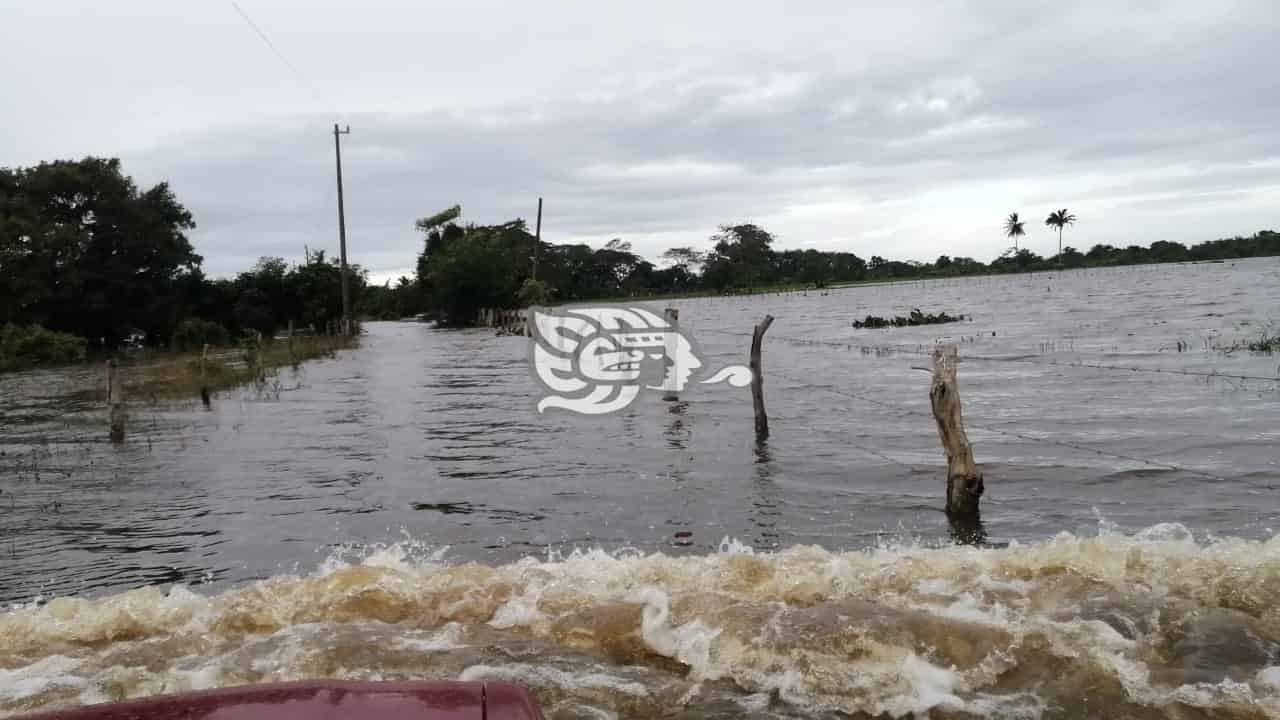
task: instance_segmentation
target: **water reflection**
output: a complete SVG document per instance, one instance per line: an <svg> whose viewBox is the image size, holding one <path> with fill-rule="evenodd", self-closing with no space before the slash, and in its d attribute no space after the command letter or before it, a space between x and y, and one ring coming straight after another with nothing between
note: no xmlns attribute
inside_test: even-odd
<svg viewBox="0 0 1280 720"><path fill-rule="evenodd" d="M686 416L688 408L688 403L684 401L671 401L666 408L670 417L664 434L667 440L667 447L676 450L684 450L688 448L692 435L692 426L686 424Z"/></svg>

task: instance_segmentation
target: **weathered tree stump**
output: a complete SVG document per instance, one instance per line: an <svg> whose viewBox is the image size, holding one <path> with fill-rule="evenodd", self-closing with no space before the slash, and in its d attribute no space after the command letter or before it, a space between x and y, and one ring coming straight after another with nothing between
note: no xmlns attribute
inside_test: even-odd
<svg viewBox="0 0 1280 720"><path fill-rule="evenodd" d="M984 489L983 477L975 462L972 448L964 428L957 379L958 352L955 344L935 348L933 355L933 376L930 391L931 406L948 463L946 513L953 515L976 515L979 511L979 501Z"/></svg>
<svg viewBox="0 0 1280 720"><path fill-rule="evenodd" d="M665 360L671 364L669 369L664 366L663 400L675 402L679 400L677 389L678 369L676 365L679 360L677 351L678 347L678 322L679 314L677 308L665 308L664 313L664 318L669 328L665 338Z"/></svg>
<svg viewBox="0 0 1280 720"><path fill-rule="evenodd" d="M126 435L127 415L124 400L123 379L122 374L117 367L115 359L107 360L107 399L109 422L109 438L114 443L123 443Z"/></svg>
<svg viewBox="0 0 1280 720"><path fill-rule="evenodd" d="M766 315L761 322L754 327L751 346L749 366L752 374L751 383L755 421L755 431L757 440L767 439L769 434L768 420L763 395L763 373L761 355L762 340L765 333L771 325L774 319L771 315Z"/></svg>

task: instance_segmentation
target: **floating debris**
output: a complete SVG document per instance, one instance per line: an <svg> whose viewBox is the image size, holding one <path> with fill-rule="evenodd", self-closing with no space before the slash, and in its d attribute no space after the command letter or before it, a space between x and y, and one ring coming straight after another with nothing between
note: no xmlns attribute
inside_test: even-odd
<svg viewBox="0 0 1280 720"><path fill-rule="evenodd" d="M914 326L958 322L966 319L964 315L949 315L945 311L937 314L925 314L918 309L913 309L908 317L899 316L892 318L886 318L869 315L862 321L855 320L851 325L857 329L876 329L880 328Z"/></svg>

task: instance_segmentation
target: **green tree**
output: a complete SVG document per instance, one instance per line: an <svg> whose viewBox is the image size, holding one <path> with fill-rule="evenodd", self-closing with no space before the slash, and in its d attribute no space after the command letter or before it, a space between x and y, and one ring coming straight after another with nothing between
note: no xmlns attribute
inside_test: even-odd
<svg viewBox="0 0 1280 720"><path fill-rule="evenodd" d="M1181 262L1189 259L1190 255L1188 249L1180 243L1164 241L1153 242L1146 253L1153 262Z"/></svg>
<svg viewBox="0 0 1280 720"><path fill-rule="evenodd" d="M35 167L0 170L0 289L8 309L0 312L0 319L31 323L88 338L92 344L112 347L137 329L152 338L167 341L176 321L170 309L179 273L193 271L201 262L184 233L196 226L191 215L176 199L166 182L142 191L121 171L120 160L89 157L82 160L41 163Z"/></svg>
<svg viewBox="0 0 1280 720"><path fill-rule="evenodd" d="M1011 247L989 265L992 271L1005 273L1014 272L1027 272L1035 270L1042 266L1044 261L1041 257L1025 248L1014 251Z"/></svg>
<svg viewBox="0 0 1280 720"><path fill-rule="evenodd" d="M1004 228L1005 235L1013 240L1015 253L1018 248L1018 238L1025 235L1024 222L1020 220L1018 212L1012 212L1005 221Z"/></svg>
<svg viewBox="0 0 1280 720"><path fill-rule="evenodd" d="M442 211L430 216L422 218L416 221L415 227L422 232L429 232L454 221L461 216L461 205L455 205Z"/></svg>
<svg viewBox="0 0 1280 720"><path fill-rule="evenodd" d="M510 308L516 306L519 289L530 275L529 250L532 238L521 219L501 225L493 226L468 226L460 237L431 251L420 265L424 272L419 279L427 295L427 307L437 311L445 324L468 325L474 322L479 310L485 308Z"/></svg>
<svg viewBox="0 0 1280 720"><path fill-rule="evenodd" d="M550 289L545 282L529 278L523 282L517 294L517 303L523 307L544 306L551 302L552 296Z"/></svg>
<svg viewBox="0 0 1280 720"><path fill-rule="evenodd" d="M721 225L720 232L710 238L716 245L707 257L704 278L714 287L721 289L730 287L749 288L774 279L774 254L771 247L775 237L755 224Z"/></svg>
<svg viewBox="0 0 1280 720"><path fill-rule="evenodd" d="M1076 216L1070 213L1065 208L1051 213L1047 218L1044 224L1057 228L1059 241L1058 246L1058 254L1061 258L1062 250L1062 232L1065 227L1072 224L1076 221Z"/></svg>
<svg viewBox="0 0 1280 720"><path fill-rule="evenodd" d="M342 271L338 259L326 259L323 251L307 252L305 262L290 269L284 277L284 296L272 302L273 321L272 334L292 319L300 327L312 327L319 331L325 329L331 321L338 321L342 318L341 287ZM359 308L363 302L367 281L367 272L358 265L349 263L347 269L347 276L353 307Z"/></svg>
<svg viewBox="0 0 1280 720"><path fill-rule="evenodd" d="M706 253L687 246L668 249L662 254L662 258L670 262L673 267L681 267L687 272L698 273L706 259Z"/></svg>

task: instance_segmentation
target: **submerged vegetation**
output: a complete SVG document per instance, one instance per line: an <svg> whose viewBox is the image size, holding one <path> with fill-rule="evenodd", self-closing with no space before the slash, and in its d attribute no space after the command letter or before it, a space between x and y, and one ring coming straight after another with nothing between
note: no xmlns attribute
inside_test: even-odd
<svg viewBox="0 0 1280 720"><path fill-rule="evenodd" d="M269 387L279 368L297 365L305 361L334 355L338 350L352 348L359 342L357 336L305 336L258 341L254 338L245 339L238 348L226 348L210 353L207 359L202 359L202 352L178 353L140 359L133 364L126 363L121 366L126 397L132 400L167 400L199 397L203 387L212 392L249 384L265 390Z"/></svg>
<svg viewBox="0 0 1280 720"><path fill-rule="evenodd" d="M869 315L862 321L855 320L851 325L856 329L873 329L893 327L903 327L950 323L964 321L965 315L950 315L944 311L936 314L926 314L918 309L913 309L907 318L900 316L889 318Z"/></svg>
<svg viewBox="0 0 1280 720"><path fill-rule="evenodd" d="M1248 351L1269 353L1280 352L1280 334L1269 334L1265 332L1258 338L1247 342L1245 346Z"/></svg>
<svg viewBox="0 0 1280 720"><path fill-rule="evenodd" d="M1257 337L1237 340L1229 345L1218 345L1215 349L1228 353L1243 351L1268 354L1275 353L1280 353L1280 331L1269 327L1261 331Z"/></svg>

